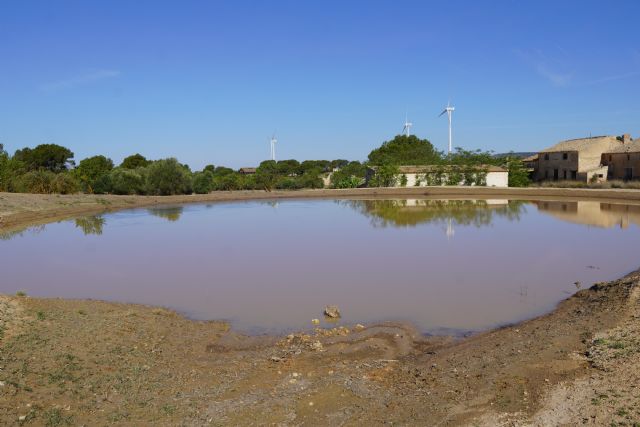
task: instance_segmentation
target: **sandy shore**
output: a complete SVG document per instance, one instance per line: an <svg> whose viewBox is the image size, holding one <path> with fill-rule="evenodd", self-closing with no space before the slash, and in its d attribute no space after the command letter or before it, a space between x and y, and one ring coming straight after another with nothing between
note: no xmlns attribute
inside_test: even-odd
<svg viewBox="0 0 640 427"><path fill-rule="evenodd" d="M31 298L27 296L0 296L0 425L378 425L388 423L403 425L633 425L640 422L640 273L634 273L614 282L597 284L562 302L554 312L516 325L461 339L446 337L425 337L405 325L384 324L323 329L280 337L272 336L250 337L239 335L222 323L190 321L171 311L146 306L89 301ZM319 197L378 197L569 198L640 201L640 191L541 189L439 189L426 189L224 193L201 196L161 197L43 196L0 193L0 213L5 228L52 221L68 217L157 204L262 198Z"/></svg>

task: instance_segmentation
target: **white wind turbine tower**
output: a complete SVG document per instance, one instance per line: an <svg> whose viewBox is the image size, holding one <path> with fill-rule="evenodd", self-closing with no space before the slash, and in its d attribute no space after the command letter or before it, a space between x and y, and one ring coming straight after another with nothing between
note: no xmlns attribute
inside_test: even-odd
<svg viewBox="0 0 640 427"><path fill-rule="evenodd" d="M447 106L438 117L442 116L446 113L448 115L449 129L449 137L448 154L451 154L452 150L452 114L454 110L454 107L449 105L451 104L448 102Z"/></svg>
<svg viewBox="0 0 640 427"><path fill-rule="evenodd" d="M270 159L274 161L276 160L275 151L275 145L277 142L277 140L274 133L270 139Z"/></svg>
<svg viewBox="0 0 640 427"><path fill-rule="evenodd" d="M413 124L412 123L408 121L408 115L406 115L404 126L402 131L407 137L410 136L410 128L411 128Z"/></svg>

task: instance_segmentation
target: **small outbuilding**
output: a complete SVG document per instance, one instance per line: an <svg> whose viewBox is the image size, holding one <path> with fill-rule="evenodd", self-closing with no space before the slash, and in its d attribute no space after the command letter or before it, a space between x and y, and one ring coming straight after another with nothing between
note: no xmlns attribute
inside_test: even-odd
<svg viewBox="0 0 640 427"><path fill-rule="evenodd" d="M243 167L238 170L239 173L245 175L251 175L256 173L257 169L258 168L252 167Z"/></svg>
<svg viewBox="0 0 640 427"><path fill-rule="evenodd" d="M395 187L420 187L446 185L466 186L508 187L508 170L501 167L489 165L467 166L448 165L446 166L432 165L418 166L407 166L398 166L398 173L395 178ZM378 168L374 166L367 169L366 179L368 183L375 177Z"/></svg>

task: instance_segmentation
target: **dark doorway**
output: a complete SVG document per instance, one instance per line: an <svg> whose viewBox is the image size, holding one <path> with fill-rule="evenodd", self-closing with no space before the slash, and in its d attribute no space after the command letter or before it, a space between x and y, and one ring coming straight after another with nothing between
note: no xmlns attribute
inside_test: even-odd
<svg viewBox="0 0 640 427"><path fill-rule="evenodd" d="M624 180L631 180L633 177L633 169L631 168L625 168Z"/></svg>
<svg viewBox="0 0 640 427"><path fill-rule="evenodd" d="M577 178L577 171L571 171L571 178L572 180L576 180Z"/></svg>
<svg viewBox="0 0 640 427"><path fill-rule="evenodd" d="M554 175L553 179L557 181L559 176L559 173L558 169L554 169Z"/></svg>

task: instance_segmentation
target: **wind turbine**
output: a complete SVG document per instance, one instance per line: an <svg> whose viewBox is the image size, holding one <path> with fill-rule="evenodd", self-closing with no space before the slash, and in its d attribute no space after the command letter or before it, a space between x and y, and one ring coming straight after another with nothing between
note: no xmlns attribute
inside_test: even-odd
<svg viewBox="0 0 640 427"><path fill-rule="evenodd" d="M408 121L408 115L406 115L404 126L402 131L407 137L410 136L410 128L411 128L413 124L412 123Z"/></svg>
<svg viewBox="0 0 640 427"><path fill-rule="evenodd" d="M442 116L446 113L448 115L449 129L449 137L448 154L451 154L452 150L452 114L455 108L452 106L450 106L450 102L448 102L447 106L438 117Z"/></svg>
<svg viewBox="0 0 640 427"><path fill-rule="evenodd" d="M271 160L275 161L276 160L275 151L275 145L277 142L277 140L275 136L275 131L270 140L270 149L271 151L270 156Z"/></svg>

